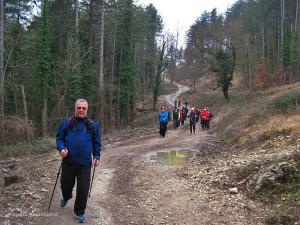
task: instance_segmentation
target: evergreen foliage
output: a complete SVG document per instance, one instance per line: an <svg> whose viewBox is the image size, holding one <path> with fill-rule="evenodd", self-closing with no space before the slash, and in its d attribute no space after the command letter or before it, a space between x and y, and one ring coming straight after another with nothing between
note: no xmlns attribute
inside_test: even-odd
<svg viewBox="0 0 300 225"><path fill-rule="evenodd" d="M211 68L215 75L216 84L217 88L221 88L223 92L225 99L229 100L229 96L228 92L229 88L232 84L234 68L235 68L235 62L236 58L235 55L235 50L233 49L232 51L228 50L227 51L221 47L218 47L213 54L213 58L214 62Z"/></svg>
<svg viewBox="0 0 300 225"><path fill-rule="evenodd" d="M175 35L170 35L164 47L165 52L162 57L162 46L159 40L162 33L163 22L154 5L150 4L145 7L138 6L131 0L117 0L115 1L105 1L104 57L104 102L111 107L103 112L109 120L111 128L129 125L134 118L135 101L138 94L144 99L148 95L152 95L153 110L161 87L162 69L169 60L167 69L175 75L179 64L182 71L186 68L186 72L182 79L192 78L195 83L198 78L214 72L216 84L223 92L225 97L236 74L242 77L246 90L253 91L264 88L291 83L300 79L299 66L299 16L297 17L297 1L261 0L236 1L223 16L216 10L201 12L187 33L186 45L185 49L177 49ZM79 0L79 25L77 30L75 26L74 0L59 1L7 0L5 4L4 50L4 107L6 116L23 116L23 107L20 96L20 84L24 85L27 98L28 116L35 126L36 134L40 135L40 115L47 99L50 131L53 134L60 120L72 113L75 99L83 97L89 101L89 112L91 116L98 115L98 98L97 94L100 54L99 38L100 32L100 1ZM38 13L33 15L32 5L38 8ZM285 8L279 3L285 2ZM231 45L235 53L230 50ZM40 5L35 3L45 3Z"/></svg>
<svg viewBox="0 0 300 225"><path fill-rule="evenodd" d="M39 66L40 94L41 100L47 99L48 98L49 90L49 84L51 64L50 37L49 16L49 11L48 0L44 0L43 5L42 21L41 34L41 39L40 54Z"/></svg>
<svg viewBox="0 0 300 225"><path fill-rule="evenodd" d="M133 109L134 105L135 93L135 81L136 75L135 71L134 54L133 41L132 37L133 15L133 7L132 0L125 0L125 4L124 15L125 15L124 22L124 26L122 37L123 37L122 46L122 54L120 60L120 118L123 125L127 125L130 120L129 116L134 116L130 113L130 109Z"/></svg>

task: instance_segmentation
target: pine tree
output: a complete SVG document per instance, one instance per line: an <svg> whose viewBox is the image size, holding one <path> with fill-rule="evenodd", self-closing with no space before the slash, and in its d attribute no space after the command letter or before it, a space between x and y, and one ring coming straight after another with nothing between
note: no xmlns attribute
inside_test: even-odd
<svg viewBox="0 0 300 225"><path fill-rule="evenodd" d="M122 53L120 61L120 115L121 123L124 127L128 124L129 120L133 118L133 114L130 114L134 107L135 97L135 80L136 76L135 71L134 54L132 34L133 13L133 9L132 0L125 0L125 9L124 27L122 35L123 42L122 47Z"/></svg>
<svg viewBox="0 0 300 225"><path fill-rule="evenodd" d="M48 0L44 0L43 4L42 15L41 39L40 59L38 63L39 65L39 94L38 94L43 104L42 109L42 135L43 137L47 136L48 132L48 100L50 91L48 90L50 89L49 84L51 65L50 37L49 16L49 4Z"/></svg>

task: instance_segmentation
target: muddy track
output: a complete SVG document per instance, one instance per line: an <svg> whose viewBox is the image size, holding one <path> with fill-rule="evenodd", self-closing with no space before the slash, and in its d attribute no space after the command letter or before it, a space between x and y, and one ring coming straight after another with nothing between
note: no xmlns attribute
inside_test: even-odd
<svg viewBox="0 0 300 225"><path fill-rule="evenodd" d="M226 172L223 167L229 159L229 154L222 142L216 141L207 131L197 130L195 135L190 135L186 124L178 130L169 130L166 138L159 138L158 135L153 135L148 138L143 137L134 137L133 143L127 140L125 145L120 142L110 144L103 150L101 162L101 166L97 169L91 197L89 201L86 215L88 220L87 224L127 225L132 224L151 224L155 225L162 224L187 224L191 225L198 224L263 224L261 219L266 212L262 206L253 203L241 195L232 195L228 193L228 186ZM188 149L193 152L193 156L187 163L180 165L159 165L149 157L161 151L183 150ZM42 222L46 224L75 224L72 211L73 204L71 201L66 208L62 209L56 204L51 211L57 212L58 216ZM245 208L251 208L251 212L244 210ZM149 130L149 134L156 130Z"/></svg>
<svg viewBox="0 0 300 225"><path fill-rule="evenodd" d="M211 224L216 225L233 224L237 225L252 224L263 224L263 219L269 212L264 206L253 202L241 194L230 194L227 189L233 186L227 172L239 165L235 162L244 161L248 157L247 163L251 163L252 157L250 152L231 152L222 141L216 140L210 132L201 130L198 123L196 129L196 134L189 135L188 123L177 130L173 130L170 125L166 138L160 138L157 128L144 129L143 132L137 129L129 135L113 137L105 141L102 153L100 165L96 170L91 194L86 212L87 219L86 224L111 225L157 225L161 224L178 225L185 225ZM55 192L51 209L47 210L49 197L52 191L52 183L45 185L49 191L43 204L38 210L43 213L47 213L51 216L41 216L37 218L23 217L21 223L14 224L31 224L64 225L77 224L74 218L73 208L74 200L73 198L64 209L59 206L59 200L61 196L59 183ZM181 150L188 150L192 152L192 157L184 163L177 165L159 164L150 157L160 152L171 152L178 151L176 157L182 157ZM55 177L55 173L59 166L59 159L50 164L48 170L52 172L52 181ZM180 92L165 97L172 104L174 96L178 96ZM57 154L53 153L52 158L57 158ZM180 87L181 91L187 89Z"/></svg>

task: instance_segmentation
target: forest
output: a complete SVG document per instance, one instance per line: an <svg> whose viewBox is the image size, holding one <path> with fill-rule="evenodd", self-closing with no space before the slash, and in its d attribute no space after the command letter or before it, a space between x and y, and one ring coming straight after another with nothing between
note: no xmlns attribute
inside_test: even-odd
<svg viewBox="0 0 300 225"><path fill-rule="evenodd" d="M151 96L151 106L144 106L157 111L157 102L163 88L163 80L166 75L171 81L192 80L195 85L200 77L209 76L214 80L214 88L223 91L224 101L230 101L230 88L235 79L240 79L243 83L245 92L255 92L273 87L291 84L299 80L300 46L300 0L238 0L222 15L215 10L201 12L186 34L186 47L178 47L177 34L165 32L162 18L152 4L144 7L131 0L0 0L0 122L2 128L0 132L0 144L30 141L39 137L53 136L61 119L71 116L76 99L85 98L89 103L90 117L100 122L102 134L114 129L124 129L135 120L134 113L136 101Z"/></svg>

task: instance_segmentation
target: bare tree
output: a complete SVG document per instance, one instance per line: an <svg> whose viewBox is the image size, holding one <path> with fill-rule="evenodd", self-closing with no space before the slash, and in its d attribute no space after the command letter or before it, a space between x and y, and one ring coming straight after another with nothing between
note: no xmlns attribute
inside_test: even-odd
<svg viewBox="0 0 300 225"><path fill-rule="evenodd" d="M76 35L78 32L79 18L79 13L78 0L74 0L75 8L75 23Z"/></svg>
<svg viewBox="0 0 300 225"><path fill-rule="evenodd" d="M30 145L30 143L31 139L29 122L28 118L27 107L26 98L25 94L24 85L21 85L22 100L23 102L23 108L26 126L27 134L27 140Z"/></svg>
<svg viewBox="0 0 300 225"><path fill-rule="evenodd" d="M4 4L3 0L0 0L0 125L3 123L4 119L4 78L3 57L4 48L3 47L3 39L4 21Z"/></svg>
<svg viewBox="0 0 300 225"><path fill-rule="evenodd" d="M115 22L114 30L113 47L112 61L111 68L111 76L110 89L110 93L109 108L112 109L113 109L113 95L115 74L115 66L114 68L115 62L116 41L117 23ZM109 121L109 128L111 128L113 123L113 119L112 112L110 112L110 116L111 114Z"/></svg>
<svg viewBox="0 0 300 225"><path fill-rule="evenodd" d="M297 50L297 60L298 64L297 66L297 70L296 72L298 73L300 69L300 0L297 0L296 18L296 27L298 35L298 38L297 43L298 41Z"/></svg>

